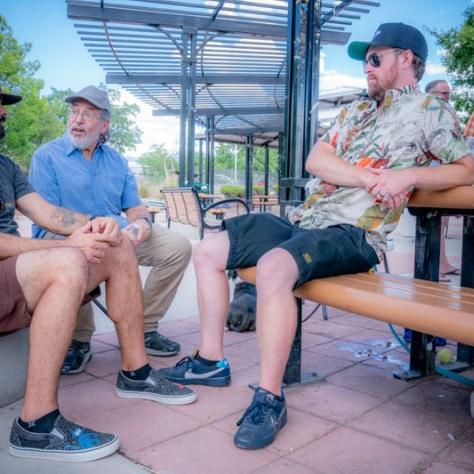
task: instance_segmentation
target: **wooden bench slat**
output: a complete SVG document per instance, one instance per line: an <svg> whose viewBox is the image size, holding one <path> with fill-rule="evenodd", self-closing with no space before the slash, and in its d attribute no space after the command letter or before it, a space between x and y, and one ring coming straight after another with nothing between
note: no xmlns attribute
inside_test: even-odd
<svg viewBox="0 0 474 474"><path fill-rule="evenodd" d="M474 209L474 186L461 186L441 191L436 191L416 190L411 197L408 206L411 207L436 208L459 209Z"/></svg>
<svg viewBox="0 0 474 474"><path fill-rule="evenodd" d="M295 291L295 296L400 326L410 328L423 333L440 336L469 345L474 346L474 289L442 285L438 283L386 274L372 273L345 275L309 281ZM256 268L239 269L239 275L246 281L255 282Z"/></svg>

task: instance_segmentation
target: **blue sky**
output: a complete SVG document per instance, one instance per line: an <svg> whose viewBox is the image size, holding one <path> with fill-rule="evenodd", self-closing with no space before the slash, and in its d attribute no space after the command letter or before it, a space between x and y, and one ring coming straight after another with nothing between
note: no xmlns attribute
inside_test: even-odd
<svg viewBox="0 0 474 474"><path fill-rule="evenodd" d="M0 14L5 16L19 42L32 42L32 49L28 59L38 59L42 65L36 76L45 81L46 93L52 87L63 89L70 87L75 91L90 83L95 84L105 81L105 73L93 60L82 43L74 27L74 21L67 18L66 2L62 0L0 0ZM401 21L417 27L425 34L429 48L428 69L421 85L437 77L446 77L440 66L441 60L440 51L426 27L445 30L461 24L463 20L463 13L467 7L473 4L474 0L380 0L381 6L377 8L370 8L370 13L362 15L361 20L356 20L346 29L352 33L351 40L369 40L379 24L384 22ZM365 85L361 63L351 60L346 53L346 47L336 46L326 46L323 51L324 57L323 63L324 73L321 83L322 88L337 85ZM148 142L148 127L156 142L157 125L150 112L141 105L144 115L140 121L144 128L144 143L140 151L144 151L152 144ZM161 118L159 122L164 131L163 140L168 139L167 146L173 149L177 144L177 138L172 137L170 143L170 131L178 128L176 120Z"/></svg>

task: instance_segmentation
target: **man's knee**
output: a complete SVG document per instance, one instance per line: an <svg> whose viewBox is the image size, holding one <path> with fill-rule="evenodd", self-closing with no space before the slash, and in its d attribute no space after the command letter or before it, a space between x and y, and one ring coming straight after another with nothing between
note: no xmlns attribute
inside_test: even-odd
<svg viewBox="0 0 474 474"><path fill-rule="evenodd" d="M225 232L212 235L200 241L193 249L193 262L196 268L213 266L216 266L223 270L225 269L229 250L229 246L228 239Z"/></svg>
<svg viewBox="0 0 474 474"><path fill-rule="evenodd" d="M124 237L119 245L115 247L111 247L106 250L106 254L104 259L103 264L113 269L124 266L128 267L132 265L138 266L137 258L134 249L133 245L128 237Z"/></svg>
<svg viewBox="0 0 474 474"><path fill-rule="evenodd" d="M41 296L51 285L58 285L62 286L68 290L78 294L84 294L86 289L88 276L88 269L86 257L79 249L71 248L55 248L52 249L29 252L20 255L17 260L16 271L18 281L22 289L30 307L35 307Z"/></svg>
<svg viewBox="0 0 474 474"><path fill-rule="evenodd" d="M285 250L278 248L270 251L263 255L257 263L256 274L256 284L259 296L267 294L271 296L280 291L291 291L298 278L298 271L296 263L291 255Z"/></svg>
<svg viewBox="0 0 474 474"><path fill-rule="evenodd" d="M66 248L62 249L54 249L45 264L45 270L51 274L53 279L63 281L67 284L77 284L83 286L85 291L88 275L88 266L86 257L81 250L74 248Z"/></svg>

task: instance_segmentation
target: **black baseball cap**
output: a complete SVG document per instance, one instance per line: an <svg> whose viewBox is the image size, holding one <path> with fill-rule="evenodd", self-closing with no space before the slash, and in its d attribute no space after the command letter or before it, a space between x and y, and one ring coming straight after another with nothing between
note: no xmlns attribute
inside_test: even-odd
<svg viewBox="0 0 474 474"><path fill-rule="evenodd" d="M11 105L20 102L22 99L22 97L17 95L11 94L6 93L2 91L0 86L0 93L1 101L2 105Z"/></svg>
<svg viewBox="0 0 474 474"><path fill-rule="evenodd" d="M379 26L370 42L361 42L357 41L349 44L348 51L349 56L354 59L364 61L369 46L383 46L410 50L424 61L426 61L428 54L428 49L426 41L422 33L414 27L403 23L384 23Z"/></svg>

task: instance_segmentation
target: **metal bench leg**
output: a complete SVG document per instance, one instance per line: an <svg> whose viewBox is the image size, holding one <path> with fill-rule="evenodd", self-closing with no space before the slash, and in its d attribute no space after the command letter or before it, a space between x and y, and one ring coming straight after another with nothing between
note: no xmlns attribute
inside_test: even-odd
<svg viewBox="0 0 474 474"><path fill-rule="evenodd" d="M302 340L302 301L300 298L296 298L297 310L297 319L298 319L296 332L290 352L283 379L283 382L285 386L296 384L304 384L323 381L325 377L321 377L314 373L302 373L301 370Z"/></svg>

